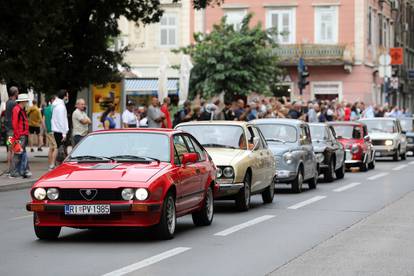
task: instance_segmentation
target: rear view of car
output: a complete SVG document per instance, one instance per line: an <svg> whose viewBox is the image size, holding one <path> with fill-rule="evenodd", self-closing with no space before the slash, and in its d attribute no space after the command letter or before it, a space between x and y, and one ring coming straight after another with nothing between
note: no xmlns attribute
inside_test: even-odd
<svg viewBox="0 0 414 276"><path fill-rule="evenodd" d="M414 118L412 117L408 117L410 118L401 118L400 120L403 131L404 131L407 138L407 152L410 153L411 156L414 156Z"/></svg>

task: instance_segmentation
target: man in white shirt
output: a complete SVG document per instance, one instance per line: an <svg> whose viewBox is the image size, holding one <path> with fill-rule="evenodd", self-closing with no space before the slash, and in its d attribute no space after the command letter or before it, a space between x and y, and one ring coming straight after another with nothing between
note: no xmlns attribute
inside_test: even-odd
<svg viewBox="0 0 414 276"><path fill-rule="evenodd" d="M74 146L75 146L88 134L89 128L88 126L92 123L90 119L87 115L85 111L86 109L86 105L85 100L81 98L77 100L76 105L76 109L73 113L72 116L73 132L72 130L73 140Z"/></svg>
<svg viewBox="0 0 414 276"><path fill-rule="evenodd" d="M53 103L53 110L51 122L52 129L56 142L58 149L66 140L66 136L69 130L67 114L66 104L69 98L68 92L65 90L60 90L57 95L57 97Z"/></svg>
<svg viewBox="0 0 414 276"><path fill-rule="evenodd" d="M134 128L138 127L138 119L134 112L135 104L133 101L128 101L127 104L127 109L123 112L122 117L122 124L123 128Z"/></svg>

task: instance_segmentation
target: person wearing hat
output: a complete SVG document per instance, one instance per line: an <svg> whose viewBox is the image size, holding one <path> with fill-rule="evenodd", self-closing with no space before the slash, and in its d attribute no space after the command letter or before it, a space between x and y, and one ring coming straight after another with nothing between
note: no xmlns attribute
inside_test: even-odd
<svg viewBox="0 0 414 276"><path fill-rule="evenodd" d="M123 128L134 128L138 127L138 119L134 112L135 107L135 103L132 101L128 101L127 104L127 109L123 112L122 117L122 124Z"/></svg>
<svg viewBox="0 0 414 276"><path fill-rule="evenodd" d="M13 157L13 170L10 174L10 178L21 176L25 178L29 177L32 175L28 168L28 160L27 156L26 147L28 140L29 131L29 127L27 115L25 109L29 101L29 97L28 94L19 94L12 112L13 141L20 143L21 148L20 152L16 152Z"/></svg>

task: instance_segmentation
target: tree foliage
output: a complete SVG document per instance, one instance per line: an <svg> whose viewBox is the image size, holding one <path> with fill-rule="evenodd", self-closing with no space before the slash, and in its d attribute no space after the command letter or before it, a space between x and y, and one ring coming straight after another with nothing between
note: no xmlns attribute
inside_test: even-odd
<svg viewBox="0 0 414 276"><path fill-rule="evenodd" d="M191 55L194 63L194 67L191 73L190 86L190 95L201 94L206 99L224 92L226 97L230 99L236 96L245 96L252 92L256 92L260 94L269 94L271 84L276 82L282 71L278 66L278 59L273 53L274 48L278 47L272 38L275 33L275 30L264 31L260 23L254 27L250 27L250 22L253 15L249 14L244 19L239 30L232 25L226 24L226 20L224 17L219 24L214 26L212 32L206 35L200 34L195 35L195 44L178 50Z"/></svg>
<svg viewBox="0 0 414 276"><path fill-rule="evenodd" d="M0 0L0 80L4 80L8 83L16 83L22 87L33 87L37 90L48 93L53 93L62 88L68 89L71 94L92 83L105 83L118 77L117 64L124 64L123 56L126 49L111 50L108 44L110 40L119 36L118 20L122 16L139 24L148 24L160 21L163 11L159 0L12 0ZM220 4L222 0L193 0L194 7L198 9L210 4Z"/></svg>

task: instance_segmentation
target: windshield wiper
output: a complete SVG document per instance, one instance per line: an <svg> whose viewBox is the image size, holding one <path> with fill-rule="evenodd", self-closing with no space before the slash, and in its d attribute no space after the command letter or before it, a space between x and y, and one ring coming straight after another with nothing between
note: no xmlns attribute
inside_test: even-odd
<svg viewBox="0 0 414 276"><path fill-rule="evenodd" d="M275 142L287 143L286 142L286 141L281 139L273 138L267 138L266 141Z"/></svg>
<svg viewBox="0 0 414 276"><path fill-rule="evenodd" d="M151 157L144 156L128 155L118 155L116 156L111 156L110 158L117 160L117 159L126 160L144 161L145 162L152 161L156 161L158 163L162 162L159 159Z"/></svg>
<svg viewBox="0 0 414 276"><path fill-rule="evenodd" d="M113 158L101 156L83 155L79 156L71 156L70 155L69 160L88 161L94 160L103 161L116 161Z"/></svg>
<svg viewBox="0 0 414 276"><path fill-rule="evenodd" d="M236 147L226 145L218 144L210 143L212 144L202 144L203 147L214 147L223 148L236 149Z"/></svg>

